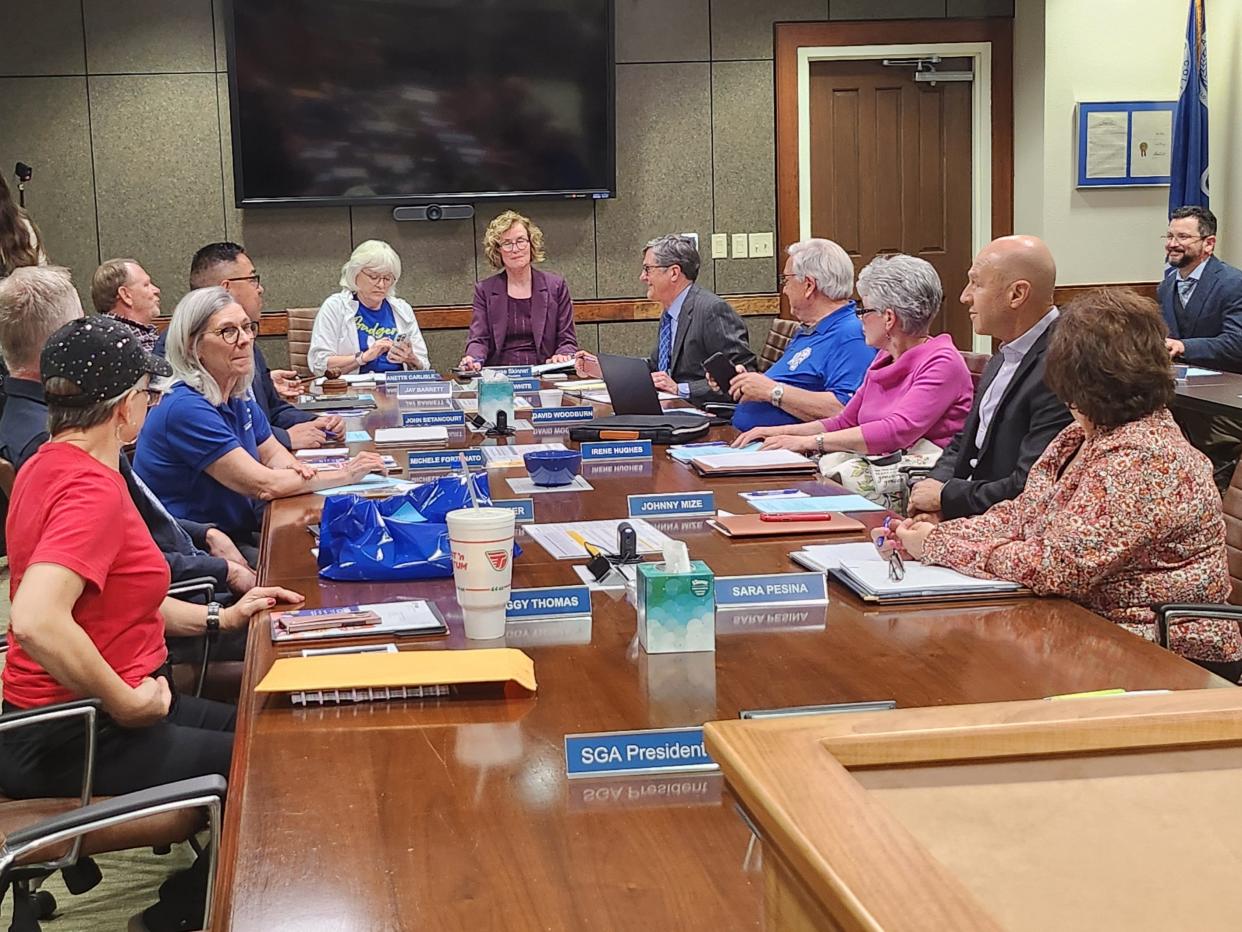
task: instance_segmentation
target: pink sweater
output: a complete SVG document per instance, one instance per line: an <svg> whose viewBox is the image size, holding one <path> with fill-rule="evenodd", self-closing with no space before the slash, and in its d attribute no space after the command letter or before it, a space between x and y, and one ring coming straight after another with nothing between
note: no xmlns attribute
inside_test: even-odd
<svg viewBox="0 0 1242 932"><path fill-rule="evenodd" d="M945 332L907 351L896 362L888 352L880 351L866 373L859 389L839 415L821 422L826 433L860 426L868 454L882 455L910 447L923 437L943 449L962 427L972 404L973 386L969 370L949 335Z"/></svg>

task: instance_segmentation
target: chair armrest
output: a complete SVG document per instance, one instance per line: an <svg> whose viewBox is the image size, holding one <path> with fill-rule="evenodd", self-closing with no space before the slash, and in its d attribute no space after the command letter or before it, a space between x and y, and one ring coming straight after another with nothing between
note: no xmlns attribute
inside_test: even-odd
<svg viewBox="0 0 1242 932"><path fill-rule="evenodd" d="M181 598L187 595L202 594L210 601L215 592L216 586L216 580L209 576L201 576L183 580L173 583L168 587L167 594L175 598Z"/></svg>
<svg viewBox="0 0 1242 932"><path fill-rule="evenodd" d="M1156 614L1157 640L1162 647L1169 648L1169 626L1180 621L1200 619L1232 620L1242 623L1242 606L1218 603L1168 603L1153 606L1153 610Z"/></svg>
<svg viewBox="0 0 1242 932"><path fill-rule="evenodd" d="M929 476L933 467L927 466L906 465L898 467L898 472L905 477L906 486L911 486L917 481Z"/></svg>

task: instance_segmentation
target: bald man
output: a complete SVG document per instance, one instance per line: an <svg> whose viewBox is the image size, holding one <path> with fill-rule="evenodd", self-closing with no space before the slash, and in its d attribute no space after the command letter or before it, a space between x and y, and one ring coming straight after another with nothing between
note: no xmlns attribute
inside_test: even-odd
<svg viewBox="0 0 1242 932"><path fill-rule="evenodd" d="M963 428L942 455L930 475L912 488L908 512L942 520L980 514L999 501L1015 498L1024 488L1029 469L1051 441L1072 419L1067 408L1044 384L1044 356L1058 311L1053 302L1056 272L1053 258L1045 243L1033 236L1008 236L993 241L976 255L960 300L969 307L975 332L1001 340L1001 350L990 359L976 390L974 403Z"/></svg>

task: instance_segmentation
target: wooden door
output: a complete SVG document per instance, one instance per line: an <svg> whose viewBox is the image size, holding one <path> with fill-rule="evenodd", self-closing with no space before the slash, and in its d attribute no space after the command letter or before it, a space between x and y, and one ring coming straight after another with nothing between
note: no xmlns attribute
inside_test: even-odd
<svg viewBox="0 0 1242 932"><path fill-rule="evenodd" d="M942 311L932 322L932 333L949 331L959 349L971 350L972 330L966 308L958 301L972 258L971 199L972 146L971 141L971 84L964 82L930 84L915 82L912 67L891 67L865 60L812 62L810 73L811 235L835 240L853 257L856 273L879 252L901 252L924 258L937 269L946 292ZM941 70L967 70L969 59L938 64Z"/></svg>

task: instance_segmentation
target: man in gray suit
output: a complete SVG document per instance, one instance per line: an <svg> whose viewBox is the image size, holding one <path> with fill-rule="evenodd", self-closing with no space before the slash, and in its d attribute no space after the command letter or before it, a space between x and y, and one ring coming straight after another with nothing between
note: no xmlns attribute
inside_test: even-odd
<svg viewBox="0 0 1242 932"><path fill-rule="evenodd" d="M718 352L748 369L756 369L756 359L749 346L747 329L735 310L724 300L696 284L701 262L694 239L690 236L671 234L652 239L645 248L640 279L647 287L647 298L658 302L663 309L656 346L647 360L657 390L680 395L695 404L707 402L732 403L728 396L712 389L705 376L702 362ZM598 378L600 374L597 359L582 351L578 356L579 374Z"/></svg>

